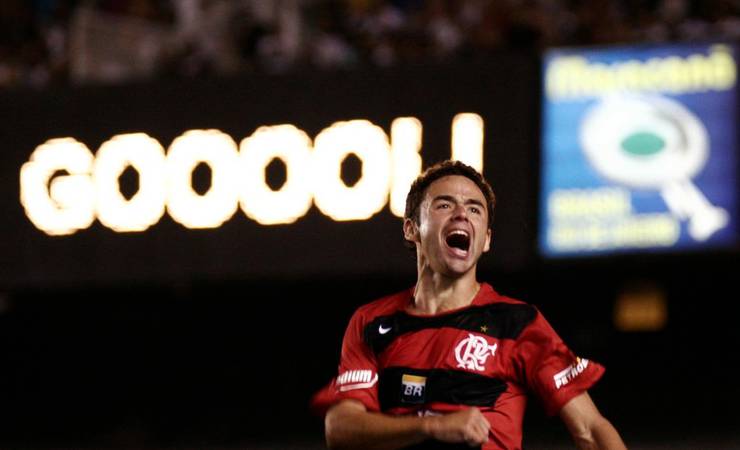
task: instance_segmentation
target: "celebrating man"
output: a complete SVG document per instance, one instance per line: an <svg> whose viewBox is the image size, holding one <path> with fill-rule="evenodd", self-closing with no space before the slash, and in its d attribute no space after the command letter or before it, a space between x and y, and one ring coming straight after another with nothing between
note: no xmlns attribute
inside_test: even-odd
<svg viewBox="0 0 740 450"><path fill-rule="evenodd" d="M526 397L530 392L540 398L548 414L559 414L580 449L625 449L618 432L598 411L586 391L604 374L602 365L573 355L535 307L499 294L488 284L477 282L476 269L479 258L490 249L495 196L488 182L474 169L460 162L446 161L427 169L412 185L407 198L403 230L405 239L415 248L418 274L415 287L360 307L352 317L344 338L338 376L314 398L314 407L326 413L326 437L329 447L360 449L443 448L520 449Z"/></svg>

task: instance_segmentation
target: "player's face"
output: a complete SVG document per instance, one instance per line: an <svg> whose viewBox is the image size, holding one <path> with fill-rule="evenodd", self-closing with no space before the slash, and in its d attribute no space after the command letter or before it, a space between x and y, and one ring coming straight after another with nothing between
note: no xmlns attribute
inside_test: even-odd
<svg viewBox="0 0 740 450"><path fill-rule="evenodd" d="M491 231L488 226L488 218L487 203L484 195L474 182L466 177L457 175L451 175L436 180L427 189L423 200L420 206L419 223L415 226L406 225L409 231L416 232L416 240L420 245L421 253L420 257L426 260L432 271L453 277L458 277L474 269L482 253L490 249Z"/></svg>

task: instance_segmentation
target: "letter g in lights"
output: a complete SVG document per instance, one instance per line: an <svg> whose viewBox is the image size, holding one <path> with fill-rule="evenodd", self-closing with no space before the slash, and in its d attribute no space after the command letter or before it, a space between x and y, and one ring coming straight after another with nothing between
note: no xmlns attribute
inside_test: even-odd
<svg viewBox="0 0 740 450"><path fill-rule="evenodd" d="M28 162L23 165L20 172L21 202L31 222L38 228L50 235L68 235L90 226L95 218L95 201L93 183L88 174L92 171L94 156L85 145L72 138L59 138L49 140L35 149ZM54 175L65 170L68 175Z"/></svg>

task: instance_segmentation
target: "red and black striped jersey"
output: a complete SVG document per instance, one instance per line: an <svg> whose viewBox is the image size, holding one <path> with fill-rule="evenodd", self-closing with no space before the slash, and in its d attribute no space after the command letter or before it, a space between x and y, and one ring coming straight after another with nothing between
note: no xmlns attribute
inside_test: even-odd
<svg viewBox="0 0 740 450"><path fill-rule="evenodd" d="M354 399L363 403L367 409L393 415L410 414L442 414L473 406L480 408L491 425L491 432L484 450L521 448L523 418L528 392L539 398L548 414L556 414L564 404L593 385L603 374L604 368L595 362L575 356L562 341L535 306L500 295L489 284L481 284L480 290L469 306L434 315L420 315L406 312L413 301L413 290L408 290L377 300L358 309L351 319L344 337L338 376L313 398L313 407L324 412L333 404L344 399ZM450 448L435 444L433 448ZM432 448L427 445L418 448Z"/></svg>

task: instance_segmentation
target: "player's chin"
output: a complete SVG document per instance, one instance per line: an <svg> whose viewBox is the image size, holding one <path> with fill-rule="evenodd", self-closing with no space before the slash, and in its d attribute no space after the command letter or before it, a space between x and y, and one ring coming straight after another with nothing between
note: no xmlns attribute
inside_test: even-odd
<svg viewBox="0 0 740 450"><path fill-rule="evenodd" d="M468 261L464 260L453 260L447 262L445 269L446 275L451 278L458 278L463 276L470 272L473 268L473 264Z"/></svg>

